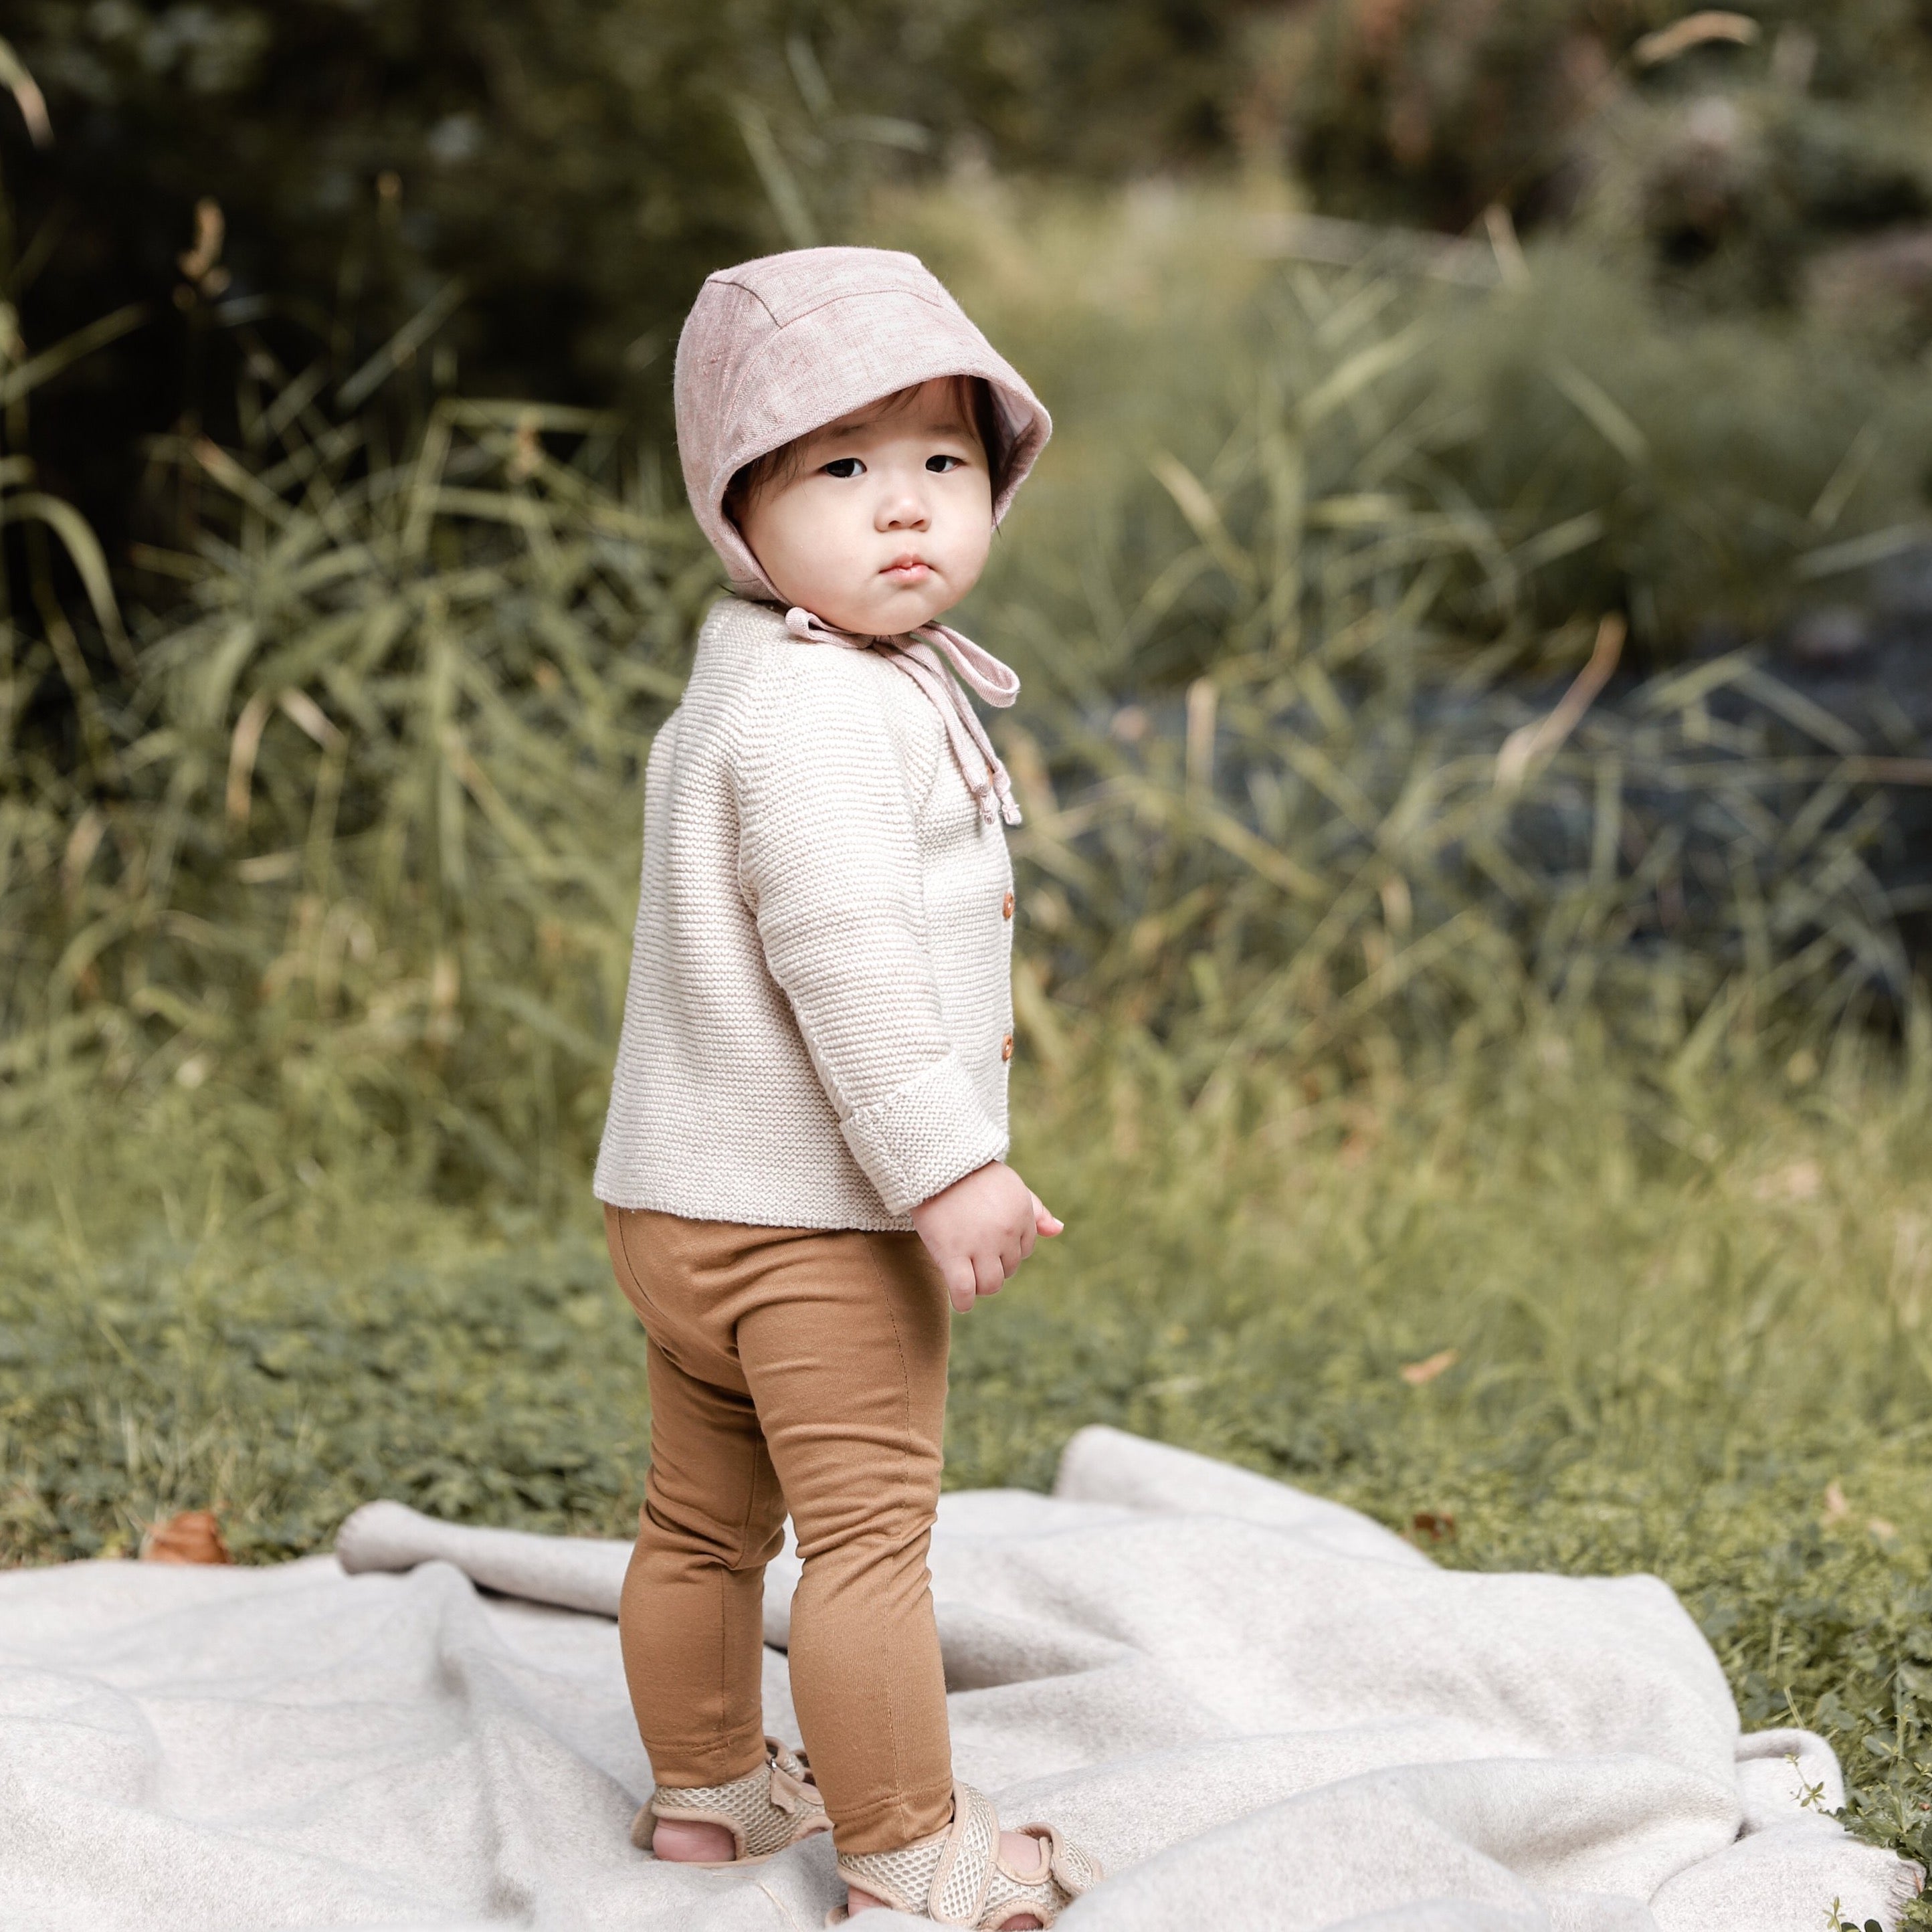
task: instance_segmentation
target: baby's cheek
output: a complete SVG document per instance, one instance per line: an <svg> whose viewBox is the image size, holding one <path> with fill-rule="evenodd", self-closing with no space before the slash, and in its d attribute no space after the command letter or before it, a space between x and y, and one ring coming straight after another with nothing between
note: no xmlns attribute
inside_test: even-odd
<svg viewBox="0 0 1932 1932"><path fill-rule="evenodd" d="M796 600L817 610L827 600L838 601L862 587L868 573L863 567L860 556L866 532L859 517L842 506L808 502L787 520L783 546L784 582L779 586Z"/></svg>
<svg viewBox="0 0 1932 1932"><path fill-rule="evenodd" d="M989 514L985 518L942 534L946 554L937 560L953 586L956 594L963 596L982 572L990 553L993 528Z"/></svg>

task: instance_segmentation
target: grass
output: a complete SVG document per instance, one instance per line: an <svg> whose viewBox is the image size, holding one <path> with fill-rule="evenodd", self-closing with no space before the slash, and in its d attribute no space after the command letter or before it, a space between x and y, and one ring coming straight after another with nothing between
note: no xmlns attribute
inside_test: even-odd
<svg viewBox="0 0 1932 1932"><path fill-rule="evenodd" d="M1932 1784L1932 1511L1922 1475L1932 1418L1932 1227L1922 1182L1932 1156L1932 1085L1846 1052L1826 1067L1729 1065L1673 1089L1634 1078L1598 1045L1531 1021L1514 1058L1474 1054L1418 1082L1391 1070L1342 1099L1290 1098L1244 1120L1180 1106L1120 1042L1025 1082L1016 1160L1070 1226L1010 1290L958 1327L947 1477L954 1485L1043 1484L1072 1430L1102 1420L1240 1462L1366 1510L1456 1565L1660 1574L1682 1593L1724 1659L1748 1724L1815 1724L1843 1754L1868 1830L1924 1854ZM454 1518L613 1536L626 1534L646 1456L640 1334L610 1279L587 1201L559 1225L523 1211L439 1205L368 1173L315 1174L280 1201L241 1201L176 1098L87 1150L52 1140L17 1150L0 1197L0 1558L14 1563L129 1551L145 1522L178 1508L214 1506L240 1558L265 1562L323 1546L350 1507L382 1494Z"/></svg>

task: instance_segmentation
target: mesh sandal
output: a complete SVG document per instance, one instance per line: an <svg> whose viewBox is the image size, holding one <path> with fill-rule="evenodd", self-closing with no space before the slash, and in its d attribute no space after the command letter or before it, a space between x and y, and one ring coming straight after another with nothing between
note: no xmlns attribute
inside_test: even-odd
<svg viewBox="0 0 1932 1932"><path fill-rule="evenodd" d="M994 1806L985 1795L962 1783L955 1785L953 1820L942 1832L892 1852L840 1856L838 1876L900 1911L943 1924L993 1932L1028 1914L1050 1927L1069 1904L1100 1881L1105 1874L1097 1858L1065 1841L1050 1825L1029 1824L1017 1828L1036 1842L1039 1856L1034 1869L1016 1871L1000 1856L1000 1827ZM846 1910L836 1907L826 1924L846 1923Z"/></svg>
<svg viewBox="0 0 1932 1932"><path fill-rule="evenodd" d="M633 1821L630 1838L634 1846L649 1852L657 1823L668 1820L720 1825L732 1834L737 1854L730 1861L678 1861L701 1869L761 1862L799 1840L831 1828L806 1756L767 1736L766 1764L736 1780L717 1786L656 1790Z"/></svg>

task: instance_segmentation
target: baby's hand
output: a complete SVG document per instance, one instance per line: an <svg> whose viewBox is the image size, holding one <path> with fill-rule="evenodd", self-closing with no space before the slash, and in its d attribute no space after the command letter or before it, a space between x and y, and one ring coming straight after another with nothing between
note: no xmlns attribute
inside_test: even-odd
<svg viewBox="0 0 1932 1932"><path fill-rule="evenodd" d="M952 1306L961 1313L971 1310L978 1296L995 1294L1033 1251L1037 1236L1056 1236L1064 1227L1010 1167L995 1161L967 1175L910 1210L916 1228L941 1271Z"/></svg>

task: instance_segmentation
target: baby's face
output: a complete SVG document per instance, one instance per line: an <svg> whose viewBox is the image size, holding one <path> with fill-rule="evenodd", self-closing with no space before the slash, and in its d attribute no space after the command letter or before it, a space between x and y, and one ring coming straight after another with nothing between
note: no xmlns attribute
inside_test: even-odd
<svg viewBox="0 0 1932 1932"><path fill-rule="evenodd" d="M760 490L742 514L742 534L760 564L784 598L840 629L863 636L896 637L935 618L964 598L983 571L992 537L992 487L985 452L962 406L961 384L934 380L888 411L875 404L842 418L802 440L789 478Z"/></svg>

